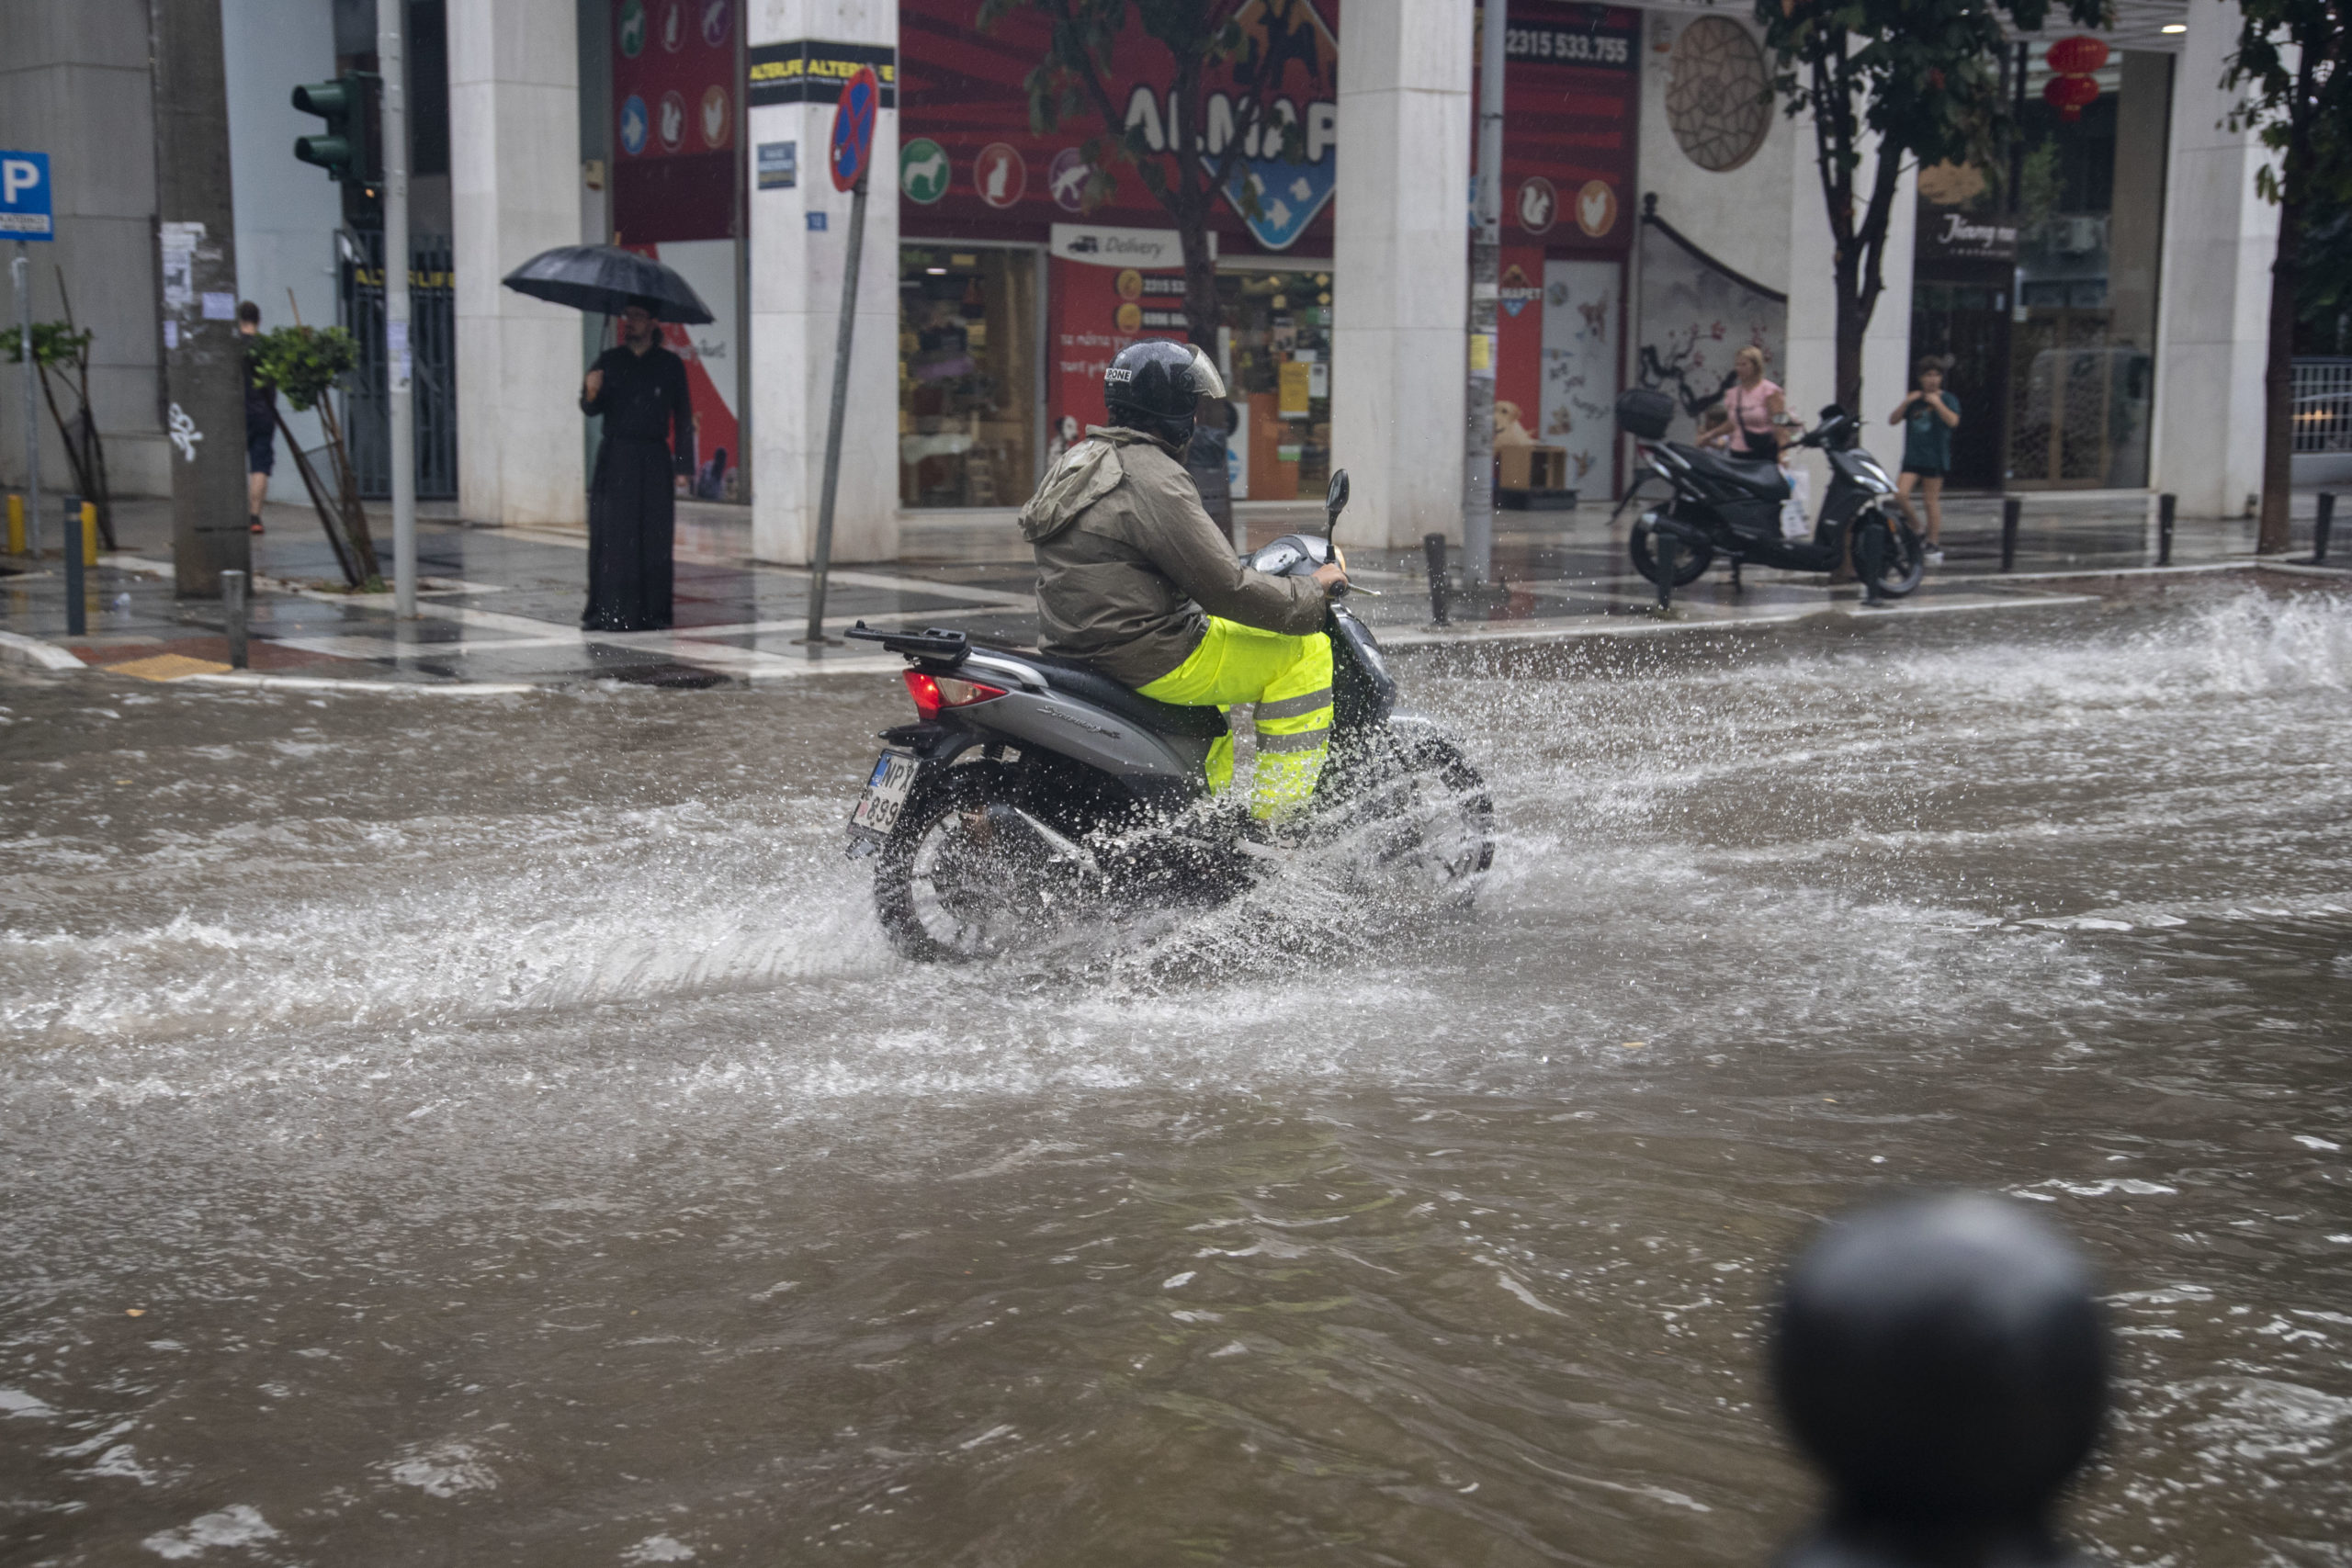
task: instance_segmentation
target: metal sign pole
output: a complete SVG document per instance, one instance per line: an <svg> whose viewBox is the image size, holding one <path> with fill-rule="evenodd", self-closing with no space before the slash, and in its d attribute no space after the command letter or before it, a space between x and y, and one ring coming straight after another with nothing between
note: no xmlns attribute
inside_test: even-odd
<svg viewBox="0 0 2352 1568"><path fill-rule="evenodd" d="M40 499L39 406L40 402L38 367L33 346L32 273L25 243L19 240L12 265L19 303L20 343L23 357L26 403L24 420L27 459L27 514L31 521L29 547L37 560L41 548L39 520L42 513Z"/></svg>
<svg viewBox="0 0 2352 1568"><path fill-rule="evenodd" d="M1463 573L1467 585L1483 588L1491 581L1494 522L1494 437L1499 272L1500 199L1506 27L1505 0L1486 0L1482 8L1479 96L1476 236L1471 247L1470 350L1464 458Z"/></svg>
<svg viewBox="0 0 2352 1568"><path fill-rule="evenodd" d="M410 255L405 80L401 17L408 0L377 0L385 227L383 271L394 554L395 615L401 619L416 616L415 473L409 276Z"/></svg>
<svg viewBox="0 0 2352 1568"><path fill-rule="evenodd" d="M837 343L818 527L812 561L808 620L804 643L824 643L823 624L845 417L867 195L867 179L860 178L854 190L846 260L842 306Z"/></svg>

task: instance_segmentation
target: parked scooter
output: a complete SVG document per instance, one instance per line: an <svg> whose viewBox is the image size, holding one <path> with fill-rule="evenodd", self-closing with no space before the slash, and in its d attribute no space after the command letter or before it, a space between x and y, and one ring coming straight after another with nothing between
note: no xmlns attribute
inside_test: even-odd
<svg viewBox="0 0 2352 1568"><path fill-rule="evenodd" d="M1883 500L1896 493L1895 482L1859 441L1859 425L1852 416L1833 403L1821 410L1820 423L1795 445L1822 450L1831 469L1830 484L1810 537L1784 538L1780 515L1791 493L1787 474L1769 459L1750 459L1663 439L1674 405L1664 394L1635 388L1617 399L1617 423L1638 440L1651 474L1672 487L1672 500L1643 513L1629 536L1630 553L1636 570L1657 587L1660 607L1670 604L1673 590L1697 581L1721 554L1730 560L1736 590L1746 562L1808 573L1832 571L1849 550L1867 601L1905 597L1919 586L1925 572L1925 545L1905 518L1890 514Z"/></svg>
<svg viewBox="0 0 2352 1568"><path fill-rule="evenodd" d="M903 654L919 722L891 728L850 819L850 854L874 856L876 913L896 947L911 958L965 960L1046 948L1125 908L1216 903L1250 886L1268 863L1235 809L1213 803L1204 765L1213 740L1228 730L1221 709L1159 703L1080 663L1028 651L971 643L962 631L871 631L861 624L847 635ZM1357 866L1440 899L1466 904L1493 857L1491 800L1481 777L1451 739L1428 721L1395 713L1396 688L1369 626L1336 600L1326 612L1334 660L1331 752L1312 802L1307 847L1337 846ZM1350 489L1344 470L1330 480L1324 537L1288 534L1243 558L1268 575L1309 575L1332 557L1331 535Z"/></svg>

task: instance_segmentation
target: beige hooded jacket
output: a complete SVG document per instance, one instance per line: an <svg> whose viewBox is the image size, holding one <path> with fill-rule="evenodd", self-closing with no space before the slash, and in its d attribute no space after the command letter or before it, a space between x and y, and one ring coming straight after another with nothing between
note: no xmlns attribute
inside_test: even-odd
<svg viewBox="0 0 2352 1568"><path fill-rule="evenodd" d="M1181 666L1201 641L1207 614L1281 634L1303 636L1322 630L1326 604L1323 588L1307 578L1273 578L1243 567L1203 507L1197 491L1179 461L1153 438L1132 429L1095 426L1050 469L1020 517L1039 567L1040 649L1046 653L1081 660L1133 689L1144 686Z"/></svg>

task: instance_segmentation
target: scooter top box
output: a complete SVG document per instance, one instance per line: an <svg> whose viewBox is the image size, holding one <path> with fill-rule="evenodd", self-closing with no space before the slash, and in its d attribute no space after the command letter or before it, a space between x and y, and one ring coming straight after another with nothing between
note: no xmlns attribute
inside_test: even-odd
<svg viewBox="0 0 2352 1568"><path fill-rule="evenodd" d="M1674 400L1667 394L1656 389L1634 388L1621 393L1615 401L1615 418L1619 428L1643 440L1659 440L1665 437L1675 412Z"/></svg>

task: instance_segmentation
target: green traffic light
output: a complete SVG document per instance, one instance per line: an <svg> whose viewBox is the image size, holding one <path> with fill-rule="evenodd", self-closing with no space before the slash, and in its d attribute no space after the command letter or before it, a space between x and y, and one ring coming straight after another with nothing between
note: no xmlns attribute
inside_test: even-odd
<svg viewBox="0 0 2352 1568"><path fill-rule="evenodd" d="M322 130L296 139L294 152L297 160L323 168L336 182L361 186L373 176L369 157L367 89L371 76L355 72L327 82L298 85L291 93L291 103L299 111L320 117L325 123Z"/></svg>

